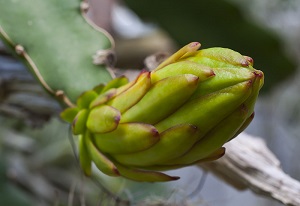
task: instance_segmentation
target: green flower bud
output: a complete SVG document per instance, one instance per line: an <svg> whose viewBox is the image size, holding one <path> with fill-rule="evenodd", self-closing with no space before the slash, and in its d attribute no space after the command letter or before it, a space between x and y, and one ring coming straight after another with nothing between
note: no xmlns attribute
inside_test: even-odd
<svg viewBox="0 0 300 206"><path fill-rule="evenodd" d="M236 136L249 125L254 115L254 105L260 89L263 84L263 72L253 69L253 60L229 49L221 48L214 48L199 50L200 44L193 42L184 47L167 59L152 72L142 72L134 81L130 82L124 77L114 79L105 86L98 86L93 90L85 92L78 98L77 107L67 109L61 113L61 117L72 124L73 133L79 136L79 149L80 163L85 174L91 175L91 161L104 173L111 176L119 176L138 181L170 181L180 178L167 175L159 171L179 168L206 161L211 161L219 158L224 155L225 150L222 146Z"/></svg>

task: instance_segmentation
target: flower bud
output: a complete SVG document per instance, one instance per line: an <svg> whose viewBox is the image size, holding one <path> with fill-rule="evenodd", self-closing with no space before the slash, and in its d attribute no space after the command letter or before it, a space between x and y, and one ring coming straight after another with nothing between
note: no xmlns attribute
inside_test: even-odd
<svg viewBox="0 0 300 206"><path fill-rule="evenodd" d="M78 98L77 107L67 109L61 113L61 117L72 124L73 133L80 136L79 147L79 158L82 169L89 176L92 162L104 173L111 176L120 176L137 181L146 181L150 182L175 180L179 178L161 173L160 171L179 168L206 161L210 161L220 158L225 152L224 143L235 137L246 128L253 118L255 101L263 84L263 72L253 69L253 60L229 49L221 48L214 48L198 50L201 44L194 42L185 46L162 63L153 72L142 72L134 81L130 82L124 77L120 77L113 80L106 85L99 86L92 90L85 92Z"/></svg>

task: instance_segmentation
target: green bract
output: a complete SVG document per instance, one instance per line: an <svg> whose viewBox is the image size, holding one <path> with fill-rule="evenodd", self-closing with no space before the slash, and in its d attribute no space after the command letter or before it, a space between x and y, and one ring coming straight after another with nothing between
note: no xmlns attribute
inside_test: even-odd
<svg viewBox="0 0 300 206"><path fill-rule="evenodd" d="M98 86L93 90L84 93L77 99L77 107L67 109L61 113L61 117L72 124L74 134L79 136L79 160L85 174L90 175L92 162L104 173L111 176L122 176L132 180L153 182L158 181L169 181L178 179L178 177L169 176L158 171L180 168L200 162L216 160L226 153L223 144L235 137L248 126L254 115L254 105L260 89L263 84L263 73L253 68L253 60L229 49L221 48L212 48L197 51L201 44L193 42L184 47L174 54L151 72L142 72L134 81L130 82L124 77L115 78L105 86Z"/></svg>

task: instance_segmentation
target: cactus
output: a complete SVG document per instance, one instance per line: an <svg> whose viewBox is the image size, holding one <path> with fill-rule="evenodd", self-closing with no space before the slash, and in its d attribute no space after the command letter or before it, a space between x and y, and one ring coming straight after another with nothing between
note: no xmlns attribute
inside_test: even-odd
<svg viewBox="0 0 300 206"><path fill-rule="evenodd" d="M93 64L92 56L99 50L108 51L109 54L114 45L113 40L107 32L98 28L88 21L85 15L86 10L88 6L86 2L77 0L55 0L51 1L29 0L0 0L0 37L27 65L30 70L37 78L47 91L60 99L70 106L82 92L91 88L100 82L106 82L112 79L107 65L97 65Z"/></svg>

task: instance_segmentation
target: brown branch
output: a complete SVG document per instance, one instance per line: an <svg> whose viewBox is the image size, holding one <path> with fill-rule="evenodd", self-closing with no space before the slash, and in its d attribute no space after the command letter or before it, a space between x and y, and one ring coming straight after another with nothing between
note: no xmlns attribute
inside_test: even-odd
<svg viewBox="0 0 300 206"><path fill-rule="evenodd" d="M235 139L226 144L226 154L220 159L216 161L199 165L201 167L213 173L229 184L238 189L249 189L258 194L270 197L287 205L294 206L300 206L300 182L292 178L285 173L280 166L280 162L268 148L263 140L260 138L255 137L242 133Z"/></svg>

